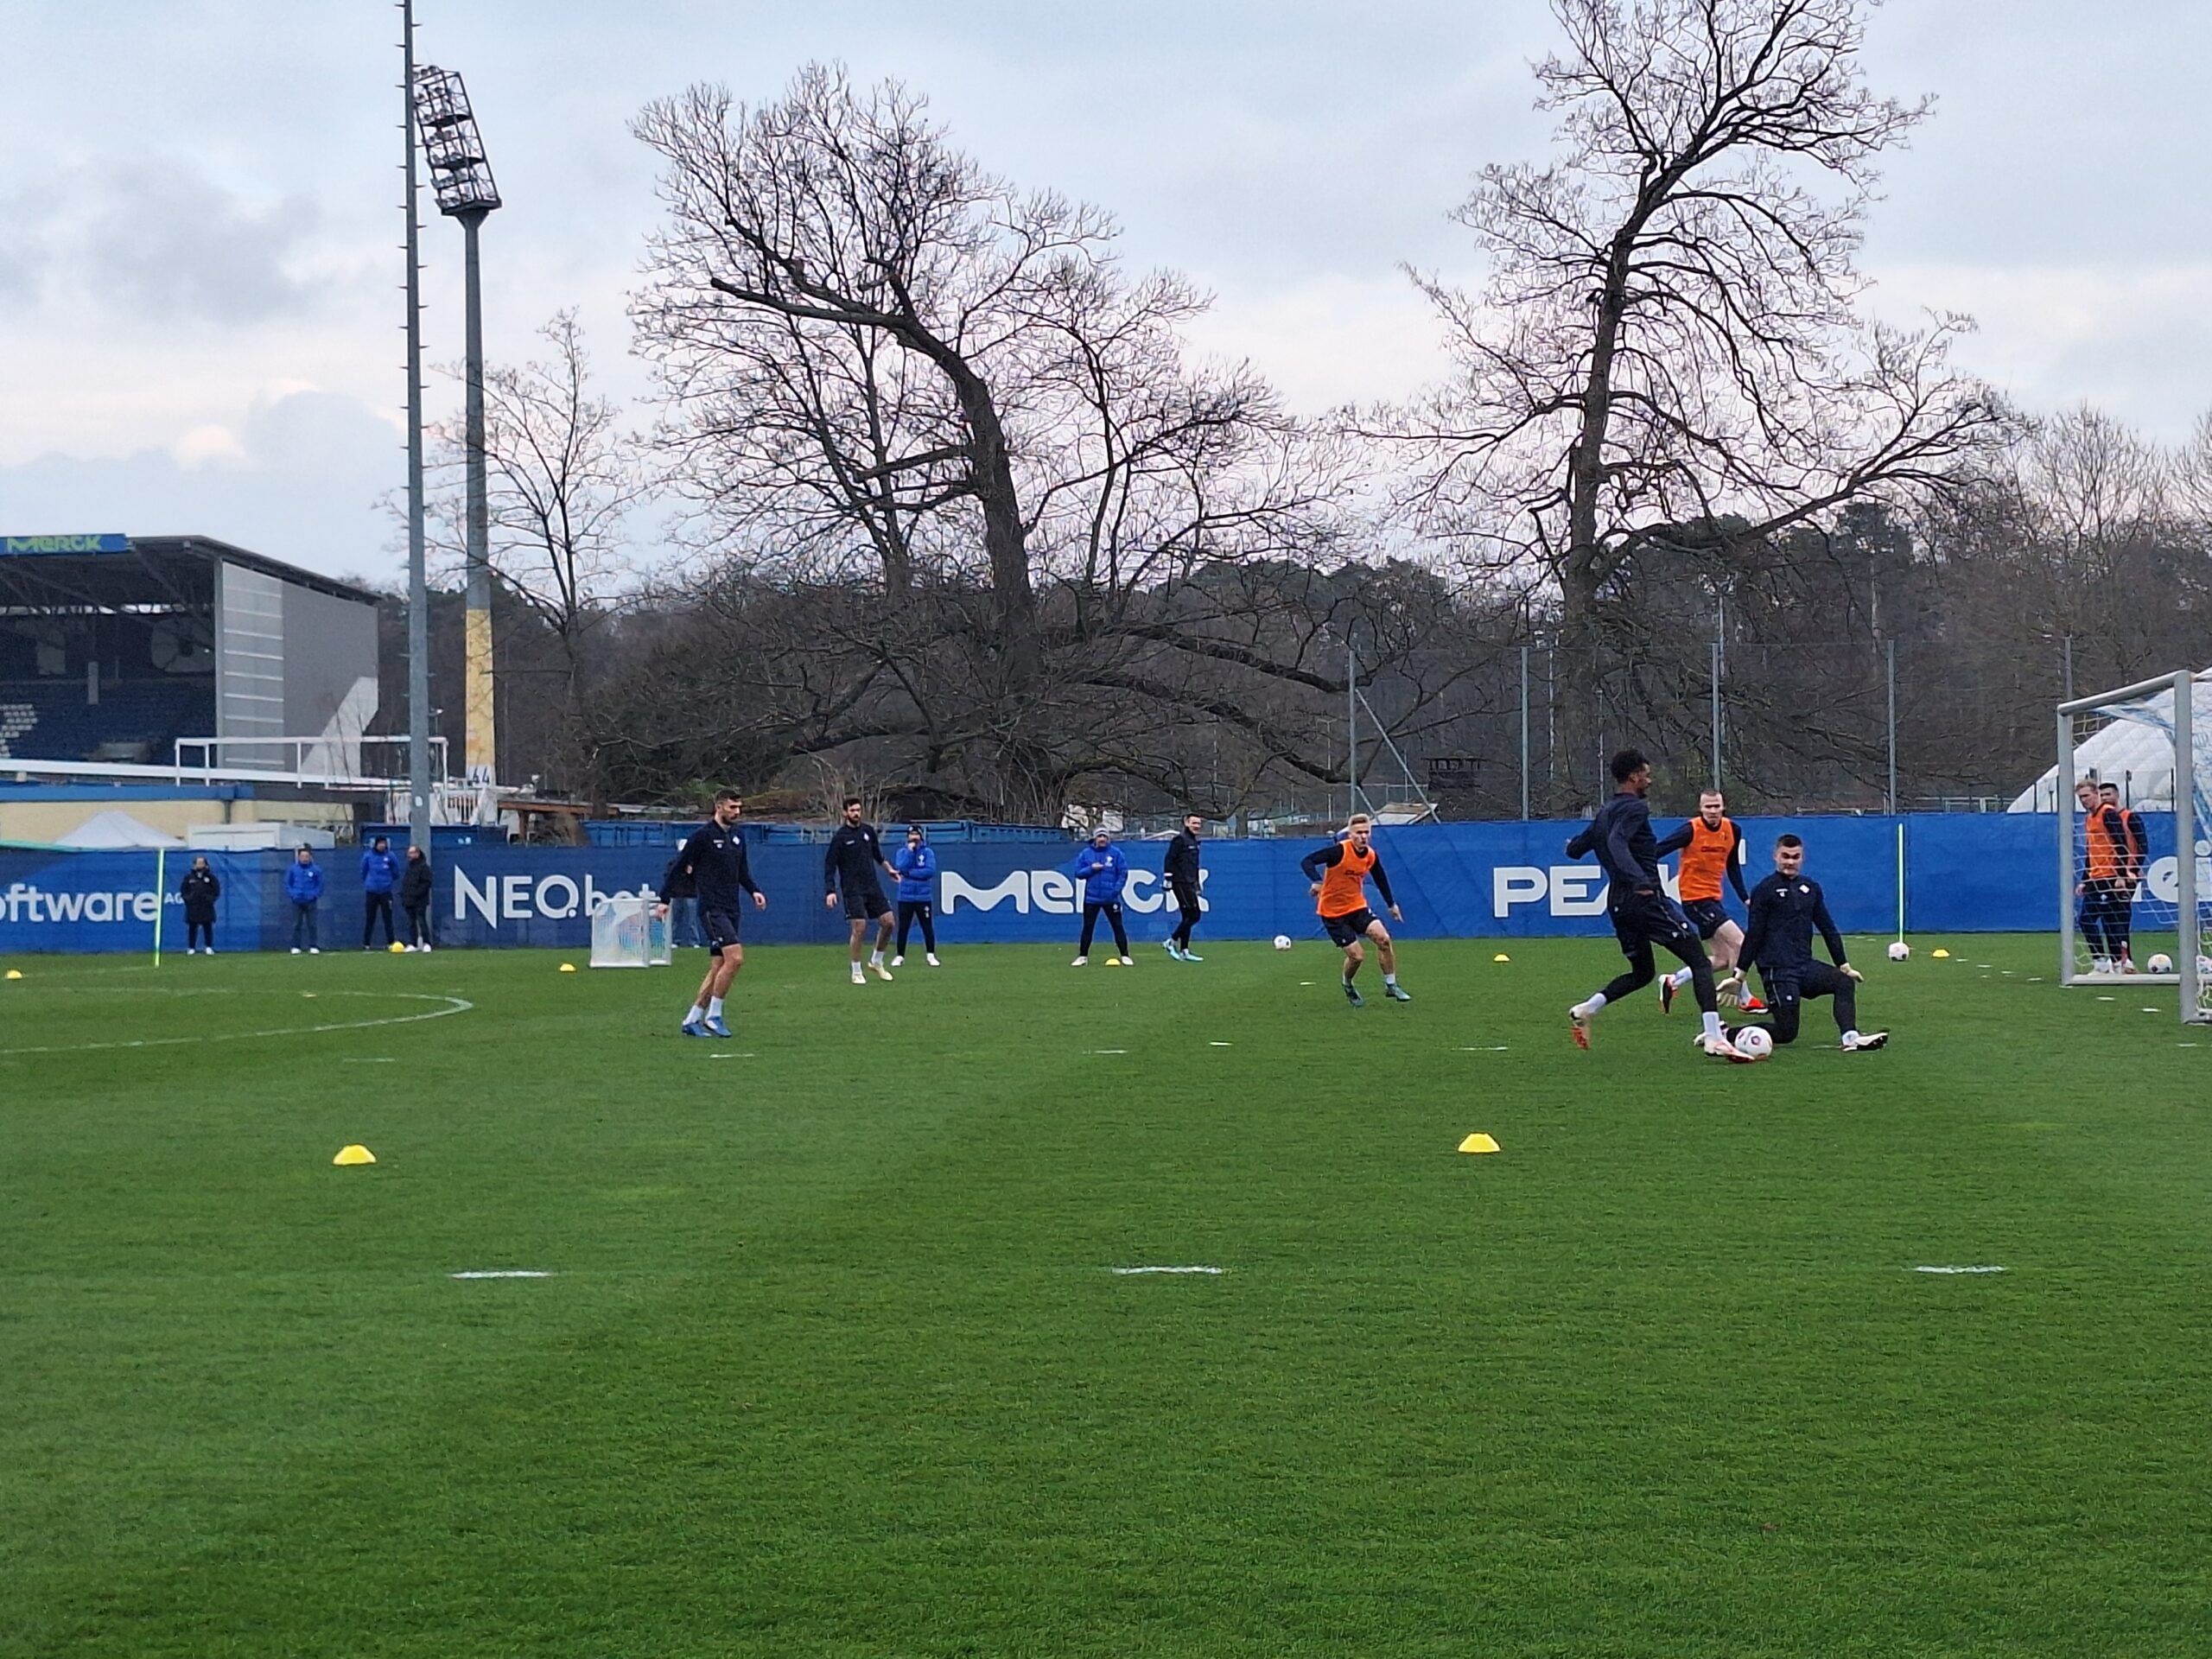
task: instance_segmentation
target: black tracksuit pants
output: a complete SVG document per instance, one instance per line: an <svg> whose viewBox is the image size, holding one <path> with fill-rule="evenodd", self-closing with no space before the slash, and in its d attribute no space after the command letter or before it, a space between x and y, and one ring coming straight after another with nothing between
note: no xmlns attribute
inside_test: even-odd
<svg viewBox="0 0 2212 1659"><path fill-rule="evenodd" d="M365 919L363 937L364 949L371 945L379 914L382 919L386 944L397 942L393 917L392 896L391 893L365 893Z"/></svg>
<svg viewBox="0 0 2212 1659"><path fill-rule="evenodd" d="M1187 949L1191 943L1192 932L1202 914L1198 888L1179 881L1172 883L1172 891L1180 912L1180 920L1173 936L1173 942L1180 948Z"/></svg>
<svg viewBox="0 0 2212 1659"><path fill-rule="evenodd" d="M935 946L932 904L927 900L899 900L897 906L897 926L896 955L906 955L910 927L918 921L923 935L925 952L934 955Z"/></svg>
<svg viewBox="0 0 2212 1659"><path fill-rule="evenodd" d="M1812 960L1796 969L1780 971L1762 969L1771 1020L1756 1022L1768 1031L1777 1046L1794 1043L1799 1033L1802 1000L1827 996L1834 998L1833 1010L1840 1033L1856 1029L1855 982L1827 963Z"/></svg>
<svg viewBox="0 0 2212 1659"><path fill-rule="evenodd" d="M1103 913L1109 922L1121 957L1128 957L1129 951L1120 902L1096 904L1086 902L1084 910L1084 918L1078 955L1088 956L1090 948L1098 917Z"/></svg>

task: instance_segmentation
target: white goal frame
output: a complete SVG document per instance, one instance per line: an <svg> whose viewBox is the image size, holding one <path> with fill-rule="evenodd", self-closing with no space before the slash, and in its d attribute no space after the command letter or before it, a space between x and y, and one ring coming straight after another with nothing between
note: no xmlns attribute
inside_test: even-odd
<svg viewBox="0 0 2212 1659"><path fill-rule="evenodd" d="M2060 981L2063 985L2177 984L2180 1017L2184 1024L2210 1020L2197 968L2204 949L2198 906L2196 842L2198 832L2195 779L2194 703L2197 674L2183 670L2056 706L2056 836L2060 925ZM2074 718L2163 693L2171 692L2172 788L2177 869L2175 971L2169 974L2082 972L2076 966L2075 840L2079 823L2075 798Z"/></svg>

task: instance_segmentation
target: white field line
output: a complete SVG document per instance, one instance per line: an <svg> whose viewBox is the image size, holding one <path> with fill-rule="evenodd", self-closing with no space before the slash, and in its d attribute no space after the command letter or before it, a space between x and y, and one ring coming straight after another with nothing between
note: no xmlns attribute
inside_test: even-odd
<svg viewBox="0 0 2212 1659"><path fill-rule="evenodd" d="M1953 1266L1948 1265L1926 1265L1915 1267L1912 1271L1923 1274L1951 1275L1961 1274L1989 1274L2004 1273L2007 1270L2001 1266L1981 1265Z"/></svg>
<svg viewBox="0 0 2212 1659"><path fill-rule="evenodd" d="M80 1044L27 1046L0 1050L0 1057L35 1054L72 1053L245 1040L388 1027L437 1019L473 1010L474 1003L456 996L391 992L334 992L328 995L435 1002L446 1005L423 1012L385 1018L241 1032Z"/></svg>
<svg viewBox="0 0 2212 1659"><path fill-rule="evenodd" d="M551 1276L549 1273L538 1270L499 1269L495 1270L470 1270L452 1273L449 1277L457 1280L542 1279Z"/></svg>
<svg viewBox="0 0 2212 1659"><path fill-rule="evenodd" d="M1184 1274L1221 1275L1227 1270L1217 1266L1196 1265L1179 1266L1145 1266L1116 1267L1108 1270L1114 1274L1124 1276L1152 1274Z"/></svg>

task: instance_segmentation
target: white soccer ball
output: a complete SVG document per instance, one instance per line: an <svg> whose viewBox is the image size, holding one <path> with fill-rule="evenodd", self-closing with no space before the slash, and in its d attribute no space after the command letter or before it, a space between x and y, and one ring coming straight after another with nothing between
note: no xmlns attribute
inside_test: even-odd
<svg viewBox="0 0 2212 1659"><path fill-rule="evenodd" d="M1287 951L1292 948L1293 941L1288 936L1279 934L1273 939L1273 947L1279 951Z"/></svg>
<svg viewBox="0 0 2212 1659"><path fill-rule="evenodd" d="M2145 970L2151 974L2162 975L2172 973L2174 969L2174 963L2171 958L2164 953L2151 956L2145 965Z"/></svg>
<svg viewBox="0 0 2212 1659"><path fill-rule="evenodd" d="M1910 948L1907 943L1900 940L1892 943L1888 946L1887 954L1890 960L1901 962L1909 959L1910 953Z"/></svg>
<svg viewBox="0 0 2212 1659"><path fill-rule="evenodd" d="M1773 1051L1773 1041L1770 1033L1763 1027L1752 1027L1739 1030L1733 1037L1733 1045L1739 1052L1754 1060L1763 1060L1770 1057Z"/></svg>
<svg viewBox="0 0 2212 1659"><path fill-rule="evenodd" d="M2212 956L2199 955L2196 963L2197 977L2201 987L2212 982Z"/></svg>

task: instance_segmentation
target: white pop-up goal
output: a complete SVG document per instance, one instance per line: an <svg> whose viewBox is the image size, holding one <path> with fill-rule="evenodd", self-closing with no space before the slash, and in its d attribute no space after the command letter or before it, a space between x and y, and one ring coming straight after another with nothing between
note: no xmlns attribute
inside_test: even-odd
<svg viewBox="0 0 2212 1659"><path fill-rule="evenodd" d="M2212 900L2212 674L2183 671L2057 706L2057 764L2051 780L2056 813L2062 982L2068 984L2171 983L2178 986L2181 1018L2186 1021L2212 1021L2212 960L2208 960L2205 908ZM2074 788L2082 781L2118 785L2131 832L2139 823L2143 844L2136 847L2128 833L2092 842ZM2115 938L2126 938L2133 971L2126 971L2115 962ZM2148 971L2158 956L2171 959L2165 971ZM2172 830L2170 852L2162 832L2169 813Z"/></svg>
<svg viewBox="0 0 2212 1659"><path fill-rule="evenodd" d="M633 895L617 895L604 900L592 916L591 968L639 968L668 964L673 960L667 918L654 915L655 900Z"/></svg>

